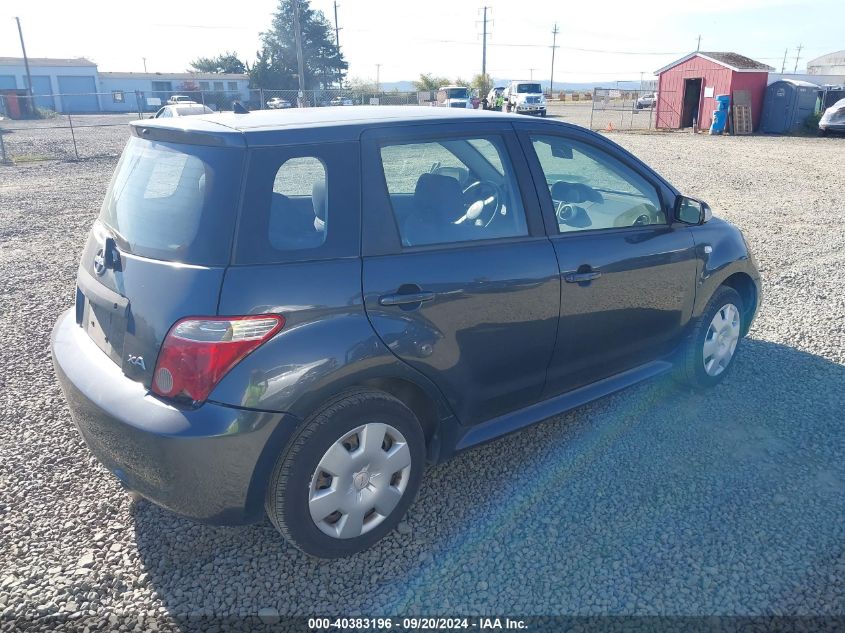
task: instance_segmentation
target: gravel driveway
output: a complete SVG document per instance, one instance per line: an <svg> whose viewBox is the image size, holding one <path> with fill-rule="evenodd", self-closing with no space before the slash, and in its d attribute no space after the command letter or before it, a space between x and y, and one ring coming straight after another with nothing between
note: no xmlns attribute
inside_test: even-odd
<svg viewBox="0 0 845 633"><path fill-rule="evenodd" d="M52 371L47 341L58 312L71 305L77 258L116 161L113 157L75 163L45 162L0 169L0 630L41 622L46 628L66 619L69 626L179 629L185 615L315 614L632 614L845 615L845 234L843 230L845 139L753 137L723 138L667 133L646 135L618 134L611 137L649 162L687 193L709 200L716 213L740 225L755 253L765 282L763 307L726 383L705 395L681 391L665 380L641 385L430 468L405 524L370 551L333 563L311 560L285 544L268 522L241 528L216 528L191 523L144 502L135 505L91 455L75 430ZM104 146L98 154L114 154L116 147Z"/></svg>

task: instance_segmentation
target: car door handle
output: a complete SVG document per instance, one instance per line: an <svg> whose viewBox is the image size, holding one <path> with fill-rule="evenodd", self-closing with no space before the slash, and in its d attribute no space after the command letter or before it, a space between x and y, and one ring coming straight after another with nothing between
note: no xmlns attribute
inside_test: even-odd
<svg viewBox="0 0 845 633"><path fill-rule="evenodd" d="M572 273L566 273L564 276L565 281L569 283L579 283L588 282L598 278L602 275L600 271L588 271L590 272Z"/></svg>
<svg viewBox="0 0 845 633"><path fill-rule="evenodd" d="M431 291L420 291L411 293L399 293L384 295L379 298L379 304L383 306L394 306L420 303L435 300L436 294Z"/></svg>

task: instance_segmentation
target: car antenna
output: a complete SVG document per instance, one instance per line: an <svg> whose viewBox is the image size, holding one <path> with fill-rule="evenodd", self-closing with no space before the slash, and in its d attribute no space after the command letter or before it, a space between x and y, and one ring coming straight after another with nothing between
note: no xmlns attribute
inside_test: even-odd
<svg viewBox="0 0 845 633"><path fill-rule="evenodd" d="M236 100L232 105L234 113L239 114L246 114L250 112L241 102Z"/></svg>

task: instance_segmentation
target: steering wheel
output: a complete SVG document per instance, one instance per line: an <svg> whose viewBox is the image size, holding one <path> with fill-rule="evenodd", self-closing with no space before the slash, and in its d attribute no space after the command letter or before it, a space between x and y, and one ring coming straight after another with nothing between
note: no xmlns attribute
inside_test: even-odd
<svg viewBox="0 0 845 633"><path fill-rule="evenodd" d="M503 196L500 187L492 181L486 180L479 180L468 185L463 191L464 202L468 202L467 211L463 217L456 221L456 225L468 222L478 226L488 227L496 217L501 209Z"/></svg>

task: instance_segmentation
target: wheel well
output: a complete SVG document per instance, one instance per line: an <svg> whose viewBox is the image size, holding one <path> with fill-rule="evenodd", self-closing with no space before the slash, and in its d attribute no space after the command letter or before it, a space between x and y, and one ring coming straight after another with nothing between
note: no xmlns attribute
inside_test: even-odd
<svg viewBox="0 0 845 633"><path fill-rule="evenodd" d="M750 276L745 273L737 272L725 279L722 284L735 290L740 296L742 300L744 313L743 326L743 335L747 334L750 324L750 316L754 314L757 304L757 291L754 283Z"/></svg>
<svg viewBox="0 0 845 633"><path fill-rule="evenodd" d="M398 399L414 413L421 425L427 442L432 438L440 419L437 404L426 394L424 390L412 382L397 378L377 378L364 381L361 385L386 392Z"/></svg>

